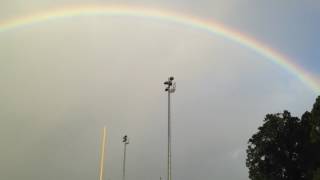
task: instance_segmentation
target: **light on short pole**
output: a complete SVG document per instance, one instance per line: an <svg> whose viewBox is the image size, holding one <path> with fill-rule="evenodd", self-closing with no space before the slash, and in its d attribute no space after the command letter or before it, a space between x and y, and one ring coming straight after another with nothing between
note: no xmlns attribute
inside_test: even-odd
<svg viewBox="0 0 320 180"><path fill-rule="evenodd" d="M125 175L126 171L126 148L129 143L129 140L127 135L126 135L122 137L124 138L123 139L122 141L124 144L124 148L123 163L123 171L122 180L125 180L125 177L126 173Z"/></svg>

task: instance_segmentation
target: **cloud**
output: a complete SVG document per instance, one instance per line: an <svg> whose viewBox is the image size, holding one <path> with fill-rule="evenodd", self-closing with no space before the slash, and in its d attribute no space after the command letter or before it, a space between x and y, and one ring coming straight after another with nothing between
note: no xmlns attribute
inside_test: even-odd
<svg viewBox="0 0 320 180"><path fill-rule="evenodd" d="M245 148L241 147L240 147L236 149L230 153L230 156L231 158L236 160L237 159L241 156L245 156L245 151L246 153Z"/></svg>
<svg viewBox="0 0 320 180"><path fill-rule="evenodd" d="M3 146L0 165L0 173L4 179L65 179L92 179L98 175L101 128L106 125L108 129L108 141L106 157L106 179L121 179L122 148L121 137L125 134L129 135L131 142L128 147L127 176L132 180L157 178L166 174L166 96L162 82L171 74L177 78L177 90L173 96L172 128L173 132L173 176L178 179L247 179L244 152L248 138L253 134L261 123L265 114L288 109L298 114L314 100L310 90L297 79L259 55L239 45L221 38L171 23L133 18L83 17L48 22L0 35L1 61L0 81L2 85L0 92L1 141ZM29 3L30 9L37 8L38 2ZM11 8L17 8L18 1Z"/></svg>

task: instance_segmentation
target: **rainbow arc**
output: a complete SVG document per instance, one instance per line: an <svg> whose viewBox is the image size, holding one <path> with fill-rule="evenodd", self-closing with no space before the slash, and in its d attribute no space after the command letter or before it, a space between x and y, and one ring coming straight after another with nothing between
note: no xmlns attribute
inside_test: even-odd
<svg viewBox="0 0 320 180"><path fill-rule="evenodd" d="M320 93L320 84L317 78L305 70L294 63L294 61L279 52L264 44L240 32L227 27L220 23L209 20L198 18L194 16L156 9L141 7L107 5L103 5L80 5L41 12L21 17L19 17L0 22L0 32L3 33L23 26L46 22L50 20L61 19L61 18L81 16L94 16L98 15L109 16L127 16L141 18L148 18L163 21L171 22L192 27L193 28L214 34L230 40L250 49L276 64L282 67L295 76L312 89L316 93Z"/></svg>

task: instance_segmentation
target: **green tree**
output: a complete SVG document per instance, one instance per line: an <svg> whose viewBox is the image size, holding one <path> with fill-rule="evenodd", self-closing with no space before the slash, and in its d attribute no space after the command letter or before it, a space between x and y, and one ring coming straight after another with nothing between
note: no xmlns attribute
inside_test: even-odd
<svg viewBox="0 0 320 180"><path fill-rule="evenodd" d="M313 180L320 180L320 168L318 168L314 173Z"/></svg>
<svg viewBox="0 0 320 180"><path fill-rule="evenodd" d="M263 125L258 128L258 132L253 135L249 140L248 144L246 165L249 169L249 176L251 180L301 180L306 179L310 180L315 178L319 174L317 170L320 166L320 96L316 101L311 112L305 112L301 118L291 116L290 112L286 111L282 113L266 115Z"/></svg>

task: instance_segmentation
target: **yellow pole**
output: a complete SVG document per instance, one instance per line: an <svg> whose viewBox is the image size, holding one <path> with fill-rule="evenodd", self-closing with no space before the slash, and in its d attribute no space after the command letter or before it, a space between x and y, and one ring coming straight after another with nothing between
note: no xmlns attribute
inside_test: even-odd
<svg viewBox="0 0 320 180"><path fill-rule="evenodd" d="M99 180L103 180L104 165L105 153L106 136L106 127L104 127L103 130L102 144L101 151L100 167L100 171Z"/></svg>

